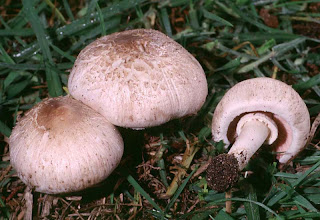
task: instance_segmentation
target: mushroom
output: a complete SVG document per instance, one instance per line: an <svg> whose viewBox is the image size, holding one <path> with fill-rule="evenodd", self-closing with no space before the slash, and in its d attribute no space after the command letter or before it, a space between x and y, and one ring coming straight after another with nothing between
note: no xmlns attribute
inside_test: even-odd
<svg viewBox="0 0 320 220"><path fill-rule="evenodd" d="M78 56L72 69L68 84L68 88L71 95L97 111L104 116L113 124L118 126L136 129L160 125L172 119L196 113L202 106L208 93L206 78L202 67L192 55L179 44L159 31L143 29L136 29L121 32L102 37L93 42L83 49Z"/></svg>
<svg viewBox="0 0 320 220"><path fill-rule="evenodd" d="M25 184L36 191L51 194L68 193L82 190L88 187L95 185L109 176L119 163L123 153L123 140L116 128L101 115L77 100L73 99L69 96L64 97L50 98L41 102L35 106L24 115L14 128L9 139L10 149L10 160L18 175Z"/></svg>
<svg viewBox="0 0 320 220"><path fill-rule="evenodd" d="M223 141L226 145L226 149L230 143L234 143L227 154L223 154L213 159L211 165L207 171L207 179L209 184L217 191L224 191L238 180L238 172L245 168L250 159L259 148L264 144L271 145L274 151L278 152L277 158L281 164L289 163L304 147L306 143L310 128L310 118L308 110L305 104L297 92L290 86L280 81L269 78L255 78L238 83L227 92L217 106L212 118L212 134L215 142Z"/></svg>

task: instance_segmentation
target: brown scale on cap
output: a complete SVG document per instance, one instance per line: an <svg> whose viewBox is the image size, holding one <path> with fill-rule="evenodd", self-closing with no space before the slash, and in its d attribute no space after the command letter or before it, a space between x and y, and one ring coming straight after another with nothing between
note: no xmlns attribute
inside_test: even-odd
<svg viewBox="0 0 320 220"><path fill-rule="evenodd" d="M207 182L209 187L219 192L222 192L233 186L238 180L239 178L239 168L237 159L232 155L226 154L221 154L214 158L213 158L208 167L206 173L207 171Z"/></svg>

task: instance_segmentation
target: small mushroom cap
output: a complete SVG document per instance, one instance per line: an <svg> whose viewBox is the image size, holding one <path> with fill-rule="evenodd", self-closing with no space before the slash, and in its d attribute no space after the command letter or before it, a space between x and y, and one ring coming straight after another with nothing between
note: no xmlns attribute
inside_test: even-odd
<svg viewBox="0 0 320 220"><path fill-rule="evenodd" d="M272 144L277 152L285 152L278 158L280 163L286 163L298 154L303 148L306 143L310 128L310 118L308 110L305 104L297 92L290 86L280 81L269 78L254 78L238 83L227 92L217 106L213 116L212 125L212 132L214 141L223 141L227 146L235 141L236 135L235 131L237 124L242 116L247 113L262 112L269 115L277 124L279 131L278 139Z"/></svg>
<svg viewBox="0 0 320 220"><path fill-rule="evenodd" d="M71 95L102 114L112 123L119 126L133 128L142 128L160 125L172 119L196 113L202 106L208 93L206 78L202 67L192 55L179 44L159 31L143 29L136 29L112 34L98 39L84 48L78 56L70 75L68 85Z"/></svg>
<svg viewBox="0 0 320 220"><path fill-rule="evenodd" d="M123 140L116 128L101 115L77 100L72 99L69 95L65 97L51 98L43 101L35 106L24 115L14 128L9 139L10 149L10 160L18 175L24 183L37 191L50 194L65 193L77 191L81 190L98 183L108 177L116 167L120 161L123 153Z"/></svg>

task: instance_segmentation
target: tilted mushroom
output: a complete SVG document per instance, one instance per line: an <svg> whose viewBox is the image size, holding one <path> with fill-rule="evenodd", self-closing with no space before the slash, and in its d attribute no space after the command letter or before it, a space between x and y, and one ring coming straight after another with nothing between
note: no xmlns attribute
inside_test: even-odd
<svg viewBox="0 0 320 220"><path fill-rule="evenodd" d="M208 181L213 188L219 191L223 191L237 181L238 174L237 173L245 167L255 152L264 144L271 145L273 150L279 153L277 157L280 163L284 164L293 159L303 148L306 143L310 127L310 118L308 110L305 104L297 92L290 86L280 81L269 78L255 78L238 83L227 92L217 106L212 119L212 133L214 141L223 141L227 148L230 143L234 143L227 154L220 155L214 159L207 172L207 177Z"/></svg>
<svg viewBox="0 0 320 220"><path fill-rule="evenodd" d="M18 175L25 184L36 191L50 194L67 193L82 190L88 187L95 185L109 176L119 163L123 153L123 140L116 128L101 115L77 100L72 99L69 95L65 97L50 98L39 103L26 113L14 128L9 139L10 149L10 160Z"/></svg>
<svg viewBox="0 0 320 220"><path fill-rule="evenodd" d="M136 29L112 34L98 39L83 49L77 58L70 75L68 86L71 95L97 111L104 116L112 123L118 126L138 129L162 124L172 119L196 113L202 106L208 93L206 78L202 67L192 55L179 44L159 31L143 29Z"/></svg>

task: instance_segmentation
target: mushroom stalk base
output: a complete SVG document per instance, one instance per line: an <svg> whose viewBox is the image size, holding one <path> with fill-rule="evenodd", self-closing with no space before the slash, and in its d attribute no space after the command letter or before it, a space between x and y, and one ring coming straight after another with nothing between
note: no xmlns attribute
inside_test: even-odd
<svg viewBox="0 0 320 220"><path fill-rule="evenodd" d="M232 155L237 159L239 166L239 170L242 170L247 164L250 159L253 155L260 147L266 140L268 138L270 131L267 125L264 123L257 120L250 120L245 123L242 128L240 134L237 138L235 142L229 151L228 154Z"/></svg>
<svg viewBox="0 0 320 220"><path fill-rule="evenodd" d="M226 154L221 154L216 157L212 159L206 171L207 175L206 176L207 182L209 187L219 192L222 192L231 187L238 181L239 177L239 167L237 159L232 155Z"/></svg>

